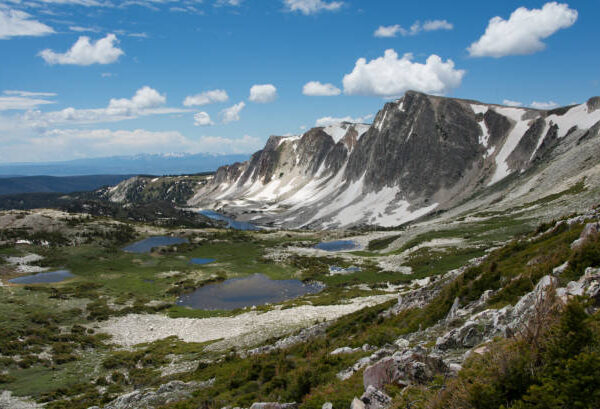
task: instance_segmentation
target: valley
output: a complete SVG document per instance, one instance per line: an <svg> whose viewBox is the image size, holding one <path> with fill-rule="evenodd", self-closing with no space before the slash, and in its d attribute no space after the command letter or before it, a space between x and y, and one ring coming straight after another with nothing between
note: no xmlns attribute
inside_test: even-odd
<svg viewBox="0 0 600 409"><path fill-rule="evenodd" d="M514 109L450 99L409 92L404 99L386 104L372 126L345 123L336 128L315 128L298 137L274 137L247 162L222 167L214 174L155 177L137 176L101 190L57 196L38 205L40 197L5 198L8 204L0 213L0 373L0 408L88 409L305 408L349 408L354 409L483 407L476 402L524 404L537 387L557 388L558 377L545 377L546 370L585 360L571 369L577 376L597 367L600 336L597 325L600 294L600 201L600 179L597 101L553 111L520 110L517 119ZM566 325L575 325L588 335L572 348L550 356L551 343L571 343ZM396 153L377 168L379 143ZM438 157L415 157L415 153L431 146ZM568 395L594 402L597 397L572 390ZM436 169L422 169L426 159L436 163ZM567 114L578 109L577 124Z"/></svg>

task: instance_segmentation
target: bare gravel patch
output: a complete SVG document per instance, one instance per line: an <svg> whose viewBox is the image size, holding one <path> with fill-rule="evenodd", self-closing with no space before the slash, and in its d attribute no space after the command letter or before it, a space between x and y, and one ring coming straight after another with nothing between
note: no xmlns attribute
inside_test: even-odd
<svg viewBox="0 0 600 409"><path fill-rule="evenodd" d="M170 318L166 316L157 314L152 315L132 314L126 316L113 318L99 325L99 331L112 335L114 343L124 346L132 346L137 344L151 342L172 336L176 336L186 342L195 342L200 343L209 341L222 340L212 345L211 349L225 349L233 346L244 347L255 345L271 337L279 337L299 329L312 325L317 321L329 321L358 310L385 302L396 297L395 293L375 296L354 298L342 304L323 306L316 306L306 305L283 310L273 310L263 313L252 311L232 317L219 317L199 319L185 318Z"/></svg>

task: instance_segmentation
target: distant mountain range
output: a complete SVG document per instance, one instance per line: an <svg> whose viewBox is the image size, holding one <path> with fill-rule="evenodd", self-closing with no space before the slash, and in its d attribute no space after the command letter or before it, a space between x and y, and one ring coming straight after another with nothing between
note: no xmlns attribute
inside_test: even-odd
<svg viewBox="0 0 600 409"><path fill-rule="evenodd" d="M249 158L249 154L220 155L204 154L144 154L133 156L121 156L79 159L69 161L34 163L16 163L0 164L0 178L22 176L70 176L93 175L136 175L141 174L158 175L169 175L211 172L222 166L245 161Z"/></svg>

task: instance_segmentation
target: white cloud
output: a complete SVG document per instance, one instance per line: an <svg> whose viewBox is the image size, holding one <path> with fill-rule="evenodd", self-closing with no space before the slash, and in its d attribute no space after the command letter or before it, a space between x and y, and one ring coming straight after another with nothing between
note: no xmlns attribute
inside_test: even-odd
<svg viewBox="0 0 600 409"><path fill-rule="evenodd" d="M425 64L413 62L413 55L408 53L399 58L397 53L389 48L382 57L367 62L365 58L358 59L352 72L343 77L344 93L351 95L364 95L384 97L394 97L402 95L407 90L414 90L428 93L443 94L460 85L466 71L455 69L453 60L448 59L445 63L438 55L432 55L427 58Z"/></svg>
<svg viewBox="0 0 600 409"><path fill-rule="evenodd" d="M533 101L530 106L533 108L543 110L547 110L555 108L559 106L559 104L553 101L543 102L541 102Z"/></svg>
<svg viewBox="0 0 600 409"><path fill-rule="evenodd" d="M397 34L400 33L406 32L406 30L401 26L397 24L396 25L386 26L379 26L379 28L374 32L374 36L376 37L385 38L396 37Z"/></svg>
<svg viewBox="0 0 600 409"><path fill-rule="evenodd" d="M222 6L233 6L235 7L240 6L243 0L218 0L215 2L215 6L219 7Z"/></svg>
<svg viewBox="0 0 600 409"><path fill-rule="evenodd" d="M194 115L194 125L199 126L207 126L214 125L214 123L211 119L210 115L208 113L204 112L199 112Z"/></svg>
<svg viewBox="0 0 600 409"><path fill-rule="evenodd" d="M399 24L387 26L379 26L377 30L373 33L375 37L386 38L395 37L399 34L403 36L413 36L422 31L451 30L455 27L446 20L429 20L422 24L418 21L414 22L412 26L408 30L404 28Z"/></svg>
<svg viewBox="0 0 600 409"><path fill-rule="evenodd" d="M50 27L30 17L32 16L25 12L17 10L9 9L4 10L0 9L0 39L6 39L18 36L42 36L54 33L55 31Z"/></svg>
<svg viewBox="0 0 600 409"><path fill-rule="evenodd" d="M452 23L450 23L446 20L429 20L424 22L422 26L422 30L427 31L448 30L452 30L454 27Z"/></svg>
<svg viewBox="0 0 600 409"><path fill-rule="evenodd" d="M85 36L80 37L74 45L65 53L57 53L49 49L42 50L39 54L48 64L64 64L81 65L85 66L93 64L108 64L117 61L120 56L124 54L123 50L119 49L116 45L118 41L117 37L113 34L108 34L107 36L92 43L89 37Z"/></svg>
<svg viewBox="0 0 600 409"><path fill-rule="evenodd" d="M503 105L509 106L512 107L519 107L523 105L523 103L522 102L514 101L506 99L503 100Z"/></svg>
<svg viewBox="0 0 600 409"><path fill-rule="evenodd" d="M335 11L340 9L345 3L341 1L332 1L328 2L320 0L284 0L284 5L288 11L298 11L305 15L315 14L321 11Z"/></svg>
<svg viewBox="0 0 600 409"><path fill-rule="evenodd" d="M162 106L166 103L166 97L150 87L145 86L139 89L131 99L123 98L118 99L114 98L110 100L107 108L80 109L69 107L58 111L42 112L38 110L32 110L28 111L19 117L17 121L13 123L13 127L38 128L45 128L56 125L63 124L87 124L107 122L114 122L136 118L142 116L183 113L190 111L188 109L172 108Z"/></svg>
<svg viewBox="0 0 600 409"><path fill-rule="evenodd" d="M36 92L17 90L6 90L2 92L6 95L25 97L52 97L57 95L56 93L50 92Z"/></svg>
<svg viewBox="0 0 600 409"><path fill-rule="evenodd" d="M349 116L343 117L333 117L329 116L320 118L316 120L315 125L317 127L323 127L335 124L338 124L342 122L359 123L369 123L374 116L373 114L369 114L361 117L353 117Z"/></svg>
<svg viewBox="0 0 600 409"><path fill-rule="evenodd" d="M239 138L229 138L218 136L201 136L197 138L191 138L177 131L151 131L142 129L128 130L88 129L52 129L44 130L39 133L30 133L13 139L0 135L0 142L4 148L0 152L0 161L4 162L52 160L65 160L86 157L98 157L118 155L133 155L142 153L157 154L168 152L205 153L225 154L236 153L251 153L261 148L265 144L263 139L246 135Z"/></svg>
<svg viewBox="0 0 600 409"><path fill-rule="evenodd" d="M497 58L510 55L522 55L531 54L543 50L546 45L541 41L561 29L567 28L574 24L578 17L578 11L569 8L567 4L559 4L555 1L546 4L540 9L534 9L530 10L524 7L520 7L513 12L507 21L498 16L494 17L490 20L485 32L482 37L468 48L470 55L476 57L493 57Z"/></svg>
<svg viewBox="0 0 600 409"><path fill-rule="evenodd" d="M100 29L91 27L74 26L70 26L69 29L70 30L76 32L93 32L95 33L100 32Z"/></svg>
<svg viewBox="0 0 600 409"><path fill-rule="evenodd" d="M323 84L318 81L310 81L303 86L303 94L309 96L335 96L341 94L341 90L333 85L329 83Z"/></svg>
<svg viewBox="0 0 600 409"><path fill-rule="evenodd" d="M225 90L216 89L203 92L195 95L187 96L183 102L183 106L200 106L209 104L214 103L220 103L225 102L230 98Z"/></svg>
<svg viewBox="0 0 600 409"><path fill-rule="evenodd" d="M134 115L142 110L157 107L166 103L166 97L154 89L147 86L145 86L136 91L136 94L130 99L123 98L119 99L111 99L106 112L110 115Z"/></svg>
<svg viewBox="0 0 600 409"><path fill-rule="evenodd" d="M277 89L274 85L270 84L259 84L251 86L249 100L256 103L266 103L273 102L277 97Z"/></svg>
<svg viewBox="0 0 600 409"><path fill-rule="evenodd" d="M223 110L220 112L222 122L226 124L227 123L238 121L240 120L240 112L245 108L245 104L243 101Z"/></svg>
<svg viewBox="0 0 600 409"><path fill-rule="evenodd" d="M51 104L56 102L43 99L34 98L17 96L0 96L0 111L11 110L26 110L35 108L40 105Z"/></svg>

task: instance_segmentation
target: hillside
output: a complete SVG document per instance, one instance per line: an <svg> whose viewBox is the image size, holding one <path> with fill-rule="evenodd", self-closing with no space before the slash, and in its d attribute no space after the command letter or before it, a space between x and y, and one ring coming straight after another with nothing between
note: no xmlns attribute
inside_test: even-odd
<svg viewBox="0 0 600 409"><path fill-rule="evenodd" d="M111 186L119 183L131 177L131 175L91 175L89 176L72 176L64 177L42 176L12 177L4 177L0 178L0 195L11 195L25 193L69 193L96 190L104 186Z"/></svg>

